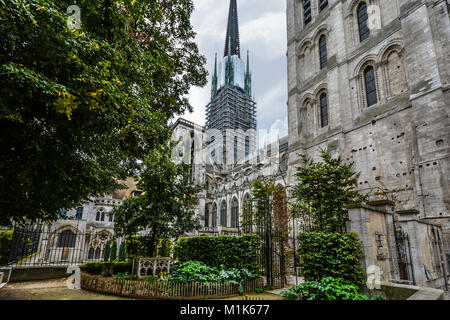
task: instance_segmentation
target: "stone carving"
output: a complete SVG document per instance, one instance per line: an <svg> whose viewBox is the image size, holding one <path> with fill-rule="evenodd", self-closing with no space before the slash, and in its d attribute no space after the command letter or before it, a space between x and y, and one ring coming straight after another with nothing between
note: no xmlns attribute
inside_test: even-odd
<svg viewBox="0 0 450 320"><path fill-rule="evenodd" d="M161 272L170 273L170 266L172 261L171 258L157 257L152 258L135 258L133 265L133 272L139 276L139 278L153 276L159 276Z"/></svg>

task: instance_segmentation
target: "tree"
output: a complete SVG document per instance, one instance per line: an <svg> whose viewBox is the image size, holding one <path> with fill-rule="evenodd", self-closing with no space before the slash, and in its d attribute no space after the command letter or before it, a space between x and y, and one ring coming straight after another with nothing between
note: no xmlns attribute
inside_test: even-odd
<svg viewBox="0 0 450 320"><path fill-rule="evenodd" d="M297 167L296 179L297 183L292 189L292 212L295 217L301 219L307 231L334 232L342 234L346 232L346 227L348 220L348 212L344 205L364 202L367 197L359 193L356 188L360 173L356 173L353 168L353 163L345 164L340 156L336 158L332 158L328 152L322 149L321 154L322 161L316 162L304 155L301 155L303 166Z"/></svg>
<svg viewBox="0 0 450 320"><path fill-rule="evenodd" d="M144 161L145 169L140 176L138 187L143 193L139 196L125 200L122 205L112 210L115 217L115 236L125 236L130 238L142 231L146 232L145 240L149 256L155 256L160 239L177 238L187 232L198 230L200 226L199 219L195 215L195 206L198 202L198 193L204 188L194 184L191 180L190 165L183 163L174 163L171 158L171 152L175 144L171 143L158 149L154 149Z"/></svg>
<svg viewBox="0 0 450 320"><path fill-rule="evenodd" d="M186 97L191 86L202 86L206 84L205 58L199 54L189 18L193 10L192 0L77 0L75 4L81 8L81 29L69 29L67 8L75 2L71 0L0 0L0 128L0 225L9 225L13 219L19 222L30 220L51 221L57 219L61 208L72 208L89 197L121 188L117 181L132 175L140 166L140 160L154 148L170 138L169 118L192 109Z"/></svg>

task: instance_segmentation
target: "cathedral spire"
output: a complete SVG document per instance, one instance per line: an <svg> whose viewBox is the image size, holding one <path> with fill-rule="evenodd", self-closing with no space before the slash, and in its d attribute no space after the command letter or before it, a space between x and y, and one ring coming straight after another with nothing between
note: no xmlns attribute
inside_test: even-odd
<svg viewBox="0 0 450 320"><path fill-rule="evenodd" d="M247 49L247 63L245 75L245 90L248 96L251 97L251 82L252 84L250 68L249 56L249 52Z"/></svg>
<svg viewBox="0 0 450 320"><path fill-rule="evenodd" d="M217 52L215 55L215 61L214 74L212 78L211 99L213 99L217 95L218 83L217 66Z"/></svg>
<svg viewBox="0 0 450 320"><path fill-rule="evenodd" d="M225 44L224 57L228 55L228 51L231 51L231 55L237 55L240 59L240 41L239 36L238 17L236 0L230 0L230 5L229 12L227 29L226 38Z"/></svg>

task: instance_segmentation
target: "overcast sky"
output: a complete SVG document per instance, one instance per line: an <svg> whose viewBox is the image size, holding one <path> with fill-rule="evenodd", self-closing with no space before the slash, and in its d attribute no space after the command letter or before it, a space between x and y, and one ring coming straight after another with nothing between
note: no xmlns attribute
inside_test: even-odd
<svg viewBox="0 0 450 320"><path fill-rule="evenodd" d="M246 51L250 50L250 65L252 73L252 89L257 105L257 130L264 129L269 131L272 127L278 129L281 137L287 134L287 83L286 48L287 44L286 37L286 0L237 0L241 49L241 56L245 61ZM207 58L207 68L209 72L208 83L204 88L193 87L188 95L195 112L181 115L186 119L205 126L205 108L210 100L211 78L214 65L214 56L216 51L219 58L223 56L229 5L229 0L193 0L195 8L191 21L197 34L196 41L202 54Z"/></svg>

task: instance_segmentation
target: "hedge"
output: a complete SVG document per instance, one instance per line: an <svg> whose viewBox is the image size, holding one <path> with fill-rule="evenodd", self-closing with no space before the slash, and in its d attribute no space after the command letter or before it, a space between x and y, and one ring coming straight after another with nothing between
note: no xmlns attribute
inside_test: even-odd
<svg viewBox="0 0 450 320"><path fill-rule="evenodd" d="M242 236L212 236L190 237L184 237L179 239L174 248L174 252L175 256L179 262L195 261L199 261L211 267L229 269L234 268L241 269L245 268L256 274L259 273L259 266L258 262L260 241L258 236L254 234L247 234Z"/></svg>
<svg viewBox="0 0 450 320"><path fill-rule="evenodd" d="M112 274L126 273L131 274L132 272L132 261L120 262L106 262L100 261L102 262L88 262L81 266L80 268L82 272L92 275L99 275L104 274L109 275L110 271L112 271Z"/></svg>
<svg viewBox="0 0 450 320"><path fill-rule="evenodd" d="M363 285L363 271L361 265L362 246L357 233L349 233L345 234L333 233L310 232L299 234L298 239L299 247L298 251L300 259L301 268L306 281L319 281L327 277L341 278L353 284L359 285Z"/></svg>
<svg viewBox="0 0 450 320"><path fill-rule="evenodd" d="M5 266L8 262L13 236L14 231L12 230L4 230L0 231L0 266Z"/></svg>

